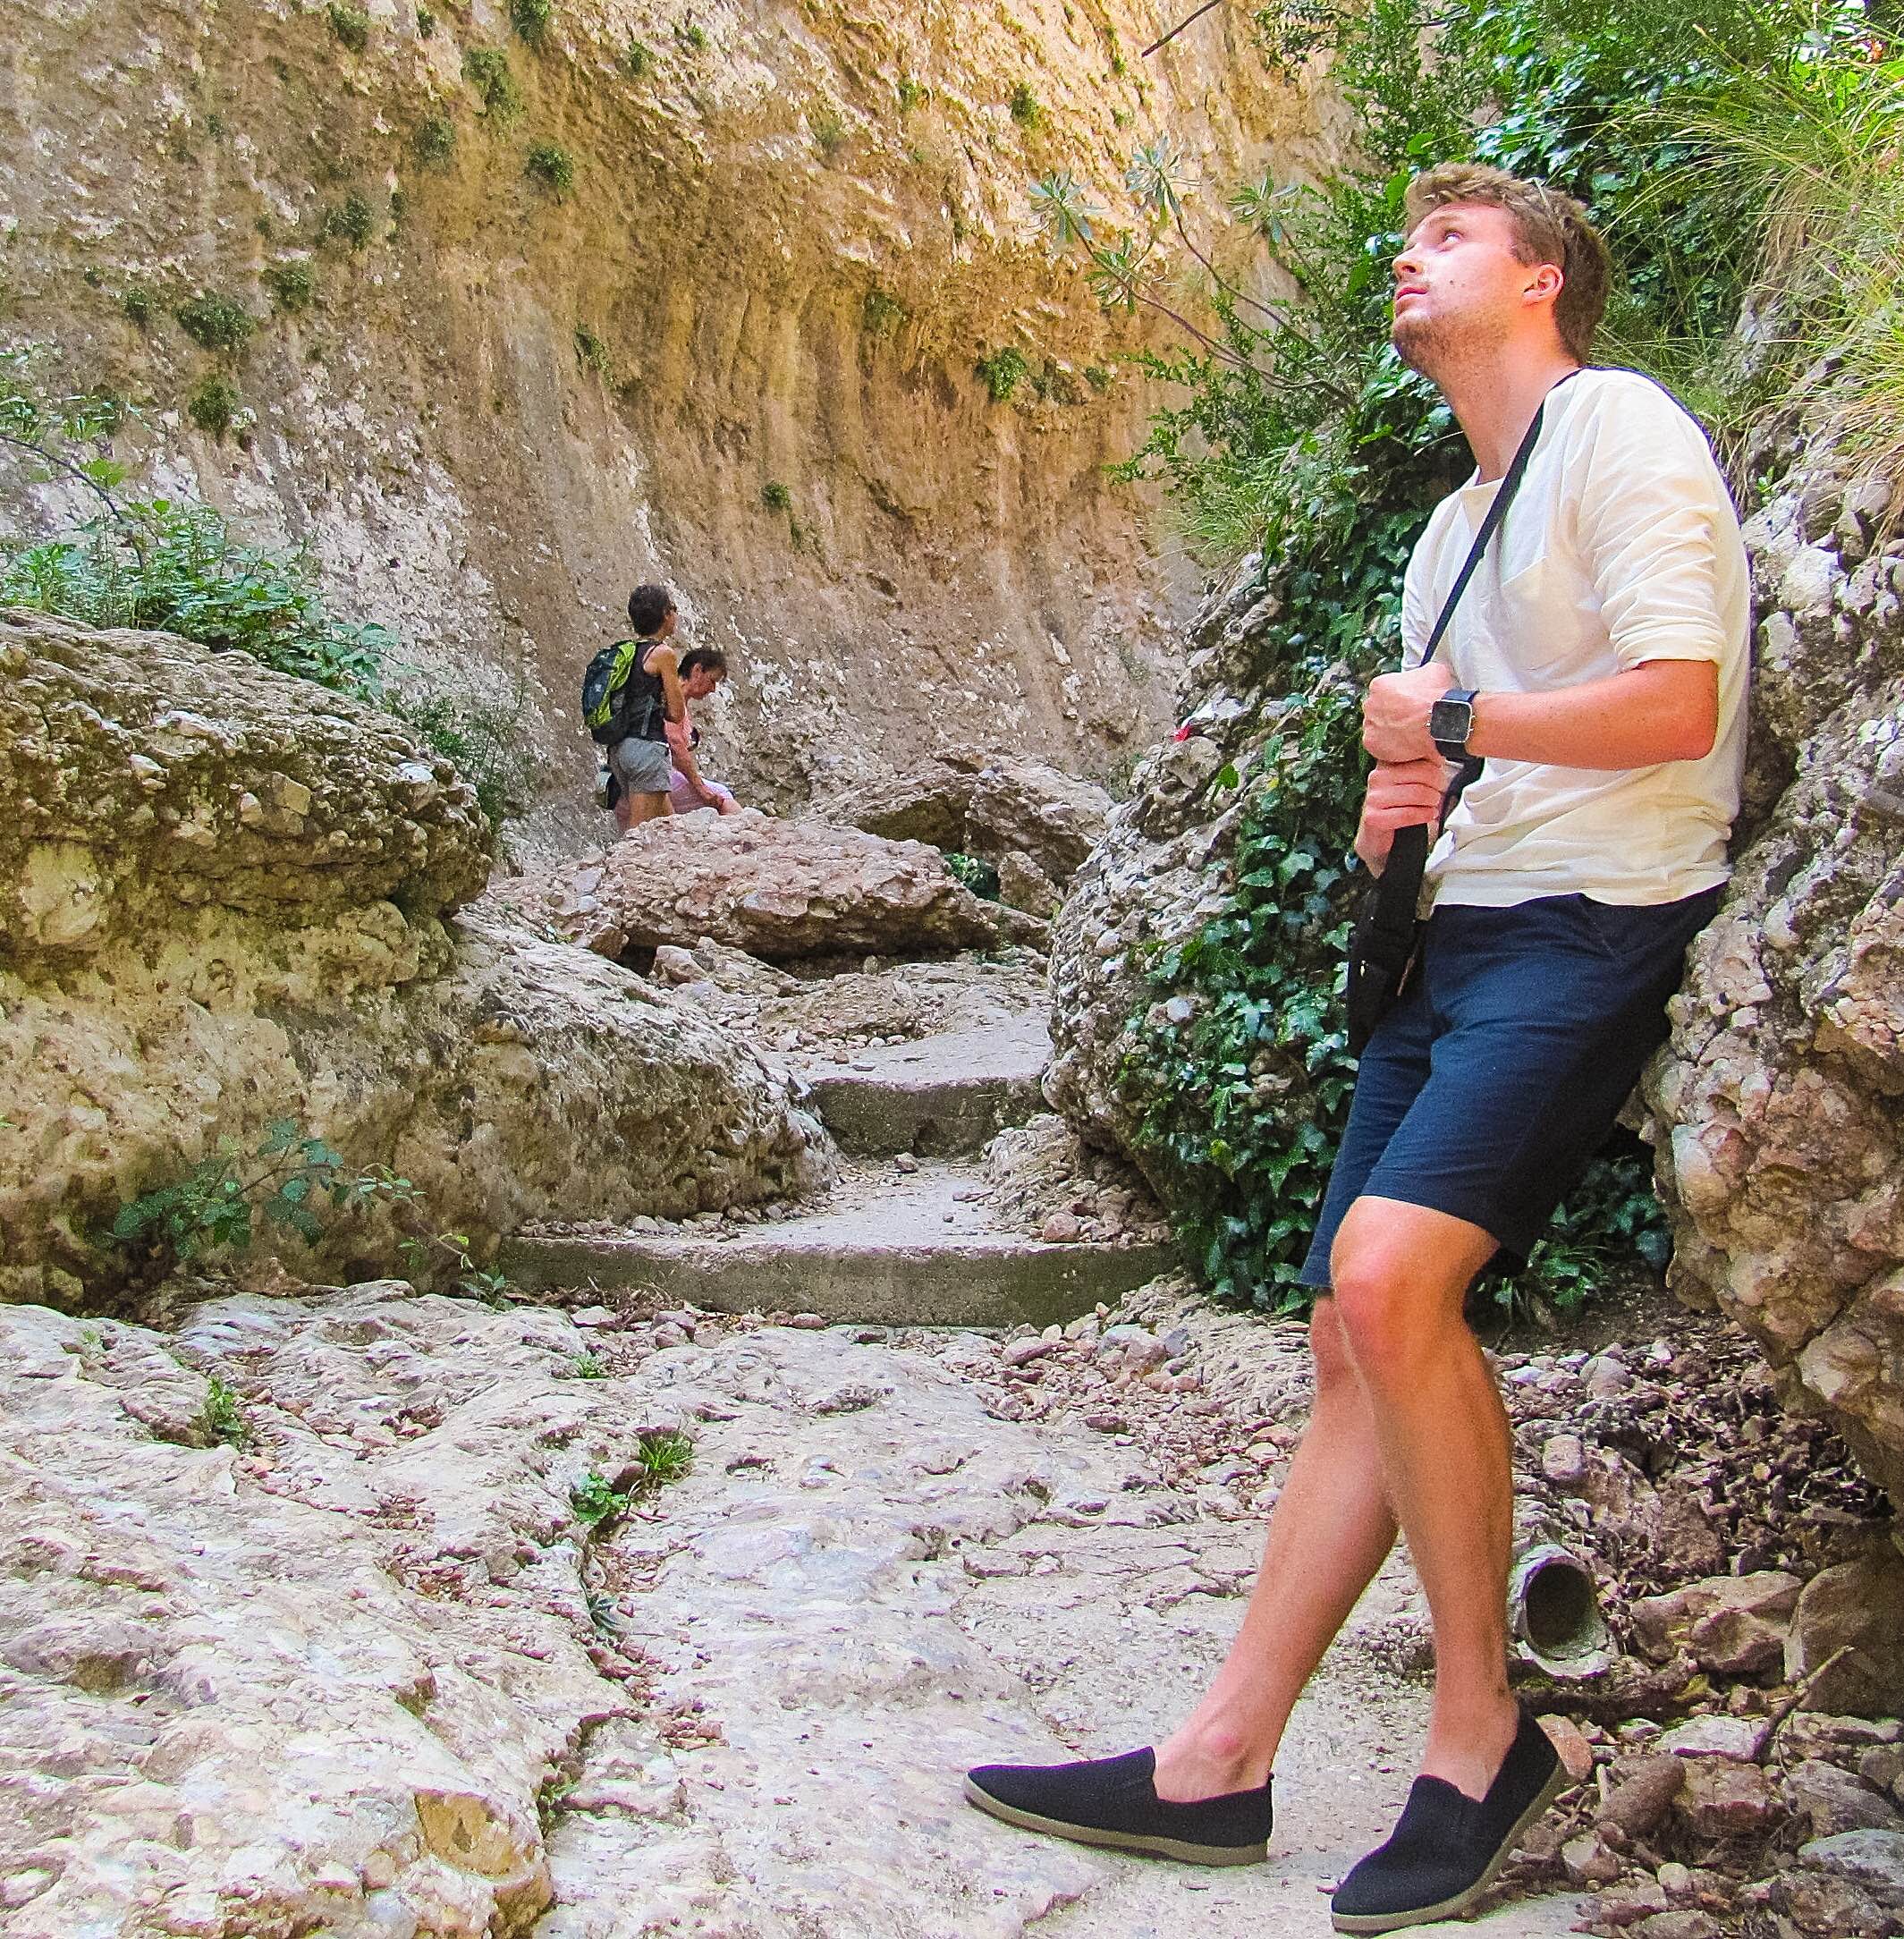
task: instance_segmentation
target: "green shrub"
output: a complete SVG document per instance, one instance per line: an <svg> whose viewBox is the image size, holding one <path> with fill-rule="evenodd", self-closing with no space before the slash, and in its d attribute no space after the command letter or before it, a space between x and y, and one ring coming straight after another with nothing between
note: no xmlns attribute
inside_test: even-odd
<svg viewBox="0 0 1904 1939"><path fill-rule="evenodd" d="M762 504L769 511L786 512L791 510L792 502L791 491L785 483L771 480L763 486L761 495Z"/></svg>
<svg viewBox="0 0 1904 1939"><path fill-rule="evenodd" d="M399 688L385 694L381 703L435 752L446 758L474 790L479 806L494 829L529 808L540 766L529 737L533 724L527 690L519 686L507 699L453 699L443 694L418 695Z"/></svg>
<svg viewBox="0 0 1904 1939"><path fill-rule="evenodd" d="M830 160L836 157L848 141L849 131L846 122L839 113L829 107L808 112L808 120L809 131L823 157Z"/></svg>
<svg viewBox="0 0 1904 1939"><path fill-rule="evenodd" d="M367 51L370 25L369 14L362 9L333 0L326 11L332 33L337 40L351 52L360 55Z"/></svg>
<svg viewBox="0 0 1904 1939"><path fill-rule="evenodd" d="M276 309L288 313L300 313L309 309L315 299L317 284L315 273L309 264L299 260L268 265L261 274L261 279Z"/></svg>
<svg viewBox="0 0 1904 1939"><path fill-rule="evenodd" d="M257 319L241 302L217 292L199 292L179 305L173 312L176 319L190 339L205 350L229 354L241 350L257 329Z"/></svg>
<svg viewBox="0 0 1904 1939"><path fill-rule="evenodd" d="M450 116L439 114L427 116L418 123L412 134L411 147L419 160L426 165L437 166L446 165L454 154L457 138L455 123Z"/></svg>
<svg viewBox="0 0 1904 1939"><path fill-rule="evenodd" d="M942 851L946 871L965 888L982 900L995 902L1000 898L1001 881L997 868L982 859L957 851Z"/></svg>
<svg viewBox="0 0 1904 1939"><path fill-rule="evenodd" d="M463 61L463 74L475 89L481 102L484 116L500 126L519 118L524 103L505 55L501 49L478 47L466 50Z"/></svg>
<svg viewBox="0 0 1904 1939"><path fill-rule="evenodd" d="M207 1444L221 1444L242 1451L251 1446L252 1435L243 1402L238 1393L218 1376L208 1377L207 1393L199 1418L198 1427Z"/></svg>
<svg viewBox="0 0 1904 1939"><path fill-rule="evenodd" d="M896 94L900 112L903 115L924 105L929 98L929 89L914 77L908 75L901 78L897 84Z"/></svg>
<svg viewBox="0 0 1904 1939"><path fill-rule="evenodd" d="M436 13L427 5L419 5L416 10L416 29L419 38L427 40L435 37L437 22Z"/></svg>
<svg viewBox="0 0 1904 1939"><path fill-rule="evenodd" d="M361 191L352 190L346 193L342 202L327 209L320 225L320 233L324 239L339 241L354 251L362 251L376 239L379 224L377 212L369 199Z"/></svg>
<svg viewBox="0 0 1904 1939"><path fill-rule="evenodd" d="M221 441L232 428L241 405L241 397L234 384L223 373L216 371L207 374L190 395L186 405L188 418L193 425Z"/></svg>
<svg viewBox="0 0 1904 1939"><path fill-rule="evenodd" d="M509 0L509 15L513 30L526 44L539 50L545 44L553 13L552 0Z"/></svg>
<svg viewBox="0 0 1904 1939"><path fill-rule="evenodd" d="M578 364L582 368L592 372L612 385L614 380L613 358L604 340L587 326L578 326L573 333Z"/></svg>
<svg viewBox="0 0 1904 1939"><path fill-rule="evenodd" d="M1036 131L1043 123L1043 111L1034 92L1027 83L1021 81L1014 87L1009 101L1009 110L1011 119L1027 132Z"/></svg>
<svg viewBox="0 0 1904 1939"><path fill-rule="evenodd" d="M1030 365L1021 351L1008 344L977 360L974 367L976 374L985 381L994 402L1008 402L1018 387L1030 374Z"/></svg>
<svg viewBox="0 0 1904 1939"><path fill-rule="evenodd" d="M1112 373L1105 368L1093 364L1085 367L1083 373L1086 383L1094 390L1101 393L1108 390L1113 381Z"/></svg>
<svg viewBox="0 0 1904 1939"><path fill-rule="evenodd" d="M149 327L157 312L157 301L150 289L139 282L126 286L121 296L120 305L123 314L142 332Z"/></svg>
<svg viewBox="0 0 1904 1939"><path fill-rule="evenodd" d="M555 143L544 141L532 144L525 158L525 173L533 182L560 199L572 189L575 174L574 162L568 150Z"/></svg>
<svg viewBox="0 0 1904 1939"><path fill-rule="evenodd" d="M652 70L655 58L651 49L641 40L631 37L623 52L620 64L622 72L631 79L644 79Z"/></svg>
<svg viewBox="0 0 1904 1939"><path fill-rule="evenodd" d="M675 27L675 36L679 43L689 51L696 53L705 52L709 45L709 38L704 29L690 18Z"/></svg>

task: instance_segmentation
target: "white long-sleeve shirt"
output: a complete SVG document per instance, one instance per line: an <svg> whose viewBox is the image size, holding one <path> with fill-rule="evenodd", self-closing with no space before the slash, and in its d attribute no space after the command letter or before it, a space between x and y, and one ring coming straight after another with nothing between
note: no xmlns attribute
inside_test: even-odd
<svg viewBox="0 0 1904 1939"><path fill-rule="evenodd" d="M1504 907L1542 896L1581 893L1614 905L1671 902L1723 881L1744 762L1750 582L1736 512L1701 428L1663 389L1635 372L1587 368L1549 394L1540 436L1516 496L1461 598L1440 648L1460 686L1487 691L1553 691L1660 659L1710 660L1719 673L1717 736L1706 757L1638 768L1601 770L1492 759L1466 792L1430 858L1424 902ZM1405 581L1401 628L1409 665L1417 659L1499 484L1469 482L1438 504L1411 557Z"/></svg>

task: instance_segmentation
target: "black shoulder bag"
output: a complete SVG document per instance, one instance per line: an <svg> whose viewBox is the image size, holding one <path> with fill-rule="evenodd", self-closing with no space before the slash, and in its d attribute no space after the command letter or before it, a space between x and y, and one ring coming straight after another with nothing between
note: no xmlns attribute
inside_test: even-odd
<svg viewBox="0 0 1904 1939"><path fill-rule="evenodd" d="M1350 941L1345 992L1349 1050L1358 1058L1384 1017L1402 995L1417 961L1421 926L1417 912L1431 843L1427 825L1415 825L1396 830L1384 869L1365 887ZM1536 410L1442 608L1417 666L1434 658L1458 603L1518 489L1543 424L1544 402ZM1464 790L1482 770L1482 760L1469 756L1451 781L1437 815L1437 826L1443 827Z"/></svg>

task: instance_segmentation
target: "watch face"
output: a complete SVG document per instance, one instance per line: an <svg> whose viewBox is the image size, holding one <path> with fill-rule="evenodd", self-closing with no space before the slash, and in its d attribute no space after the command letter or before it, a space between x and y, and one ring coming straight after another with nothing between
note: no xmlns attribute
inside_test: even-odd
<svg viewBox="0 0 1904 1939"><path fill-rule="evenodd" d="M1442 699L1435 702L1431 709L1429 729L1431 738L1464 742L1470 730L1472 715L1471 705L1467 699Z"/></svg>

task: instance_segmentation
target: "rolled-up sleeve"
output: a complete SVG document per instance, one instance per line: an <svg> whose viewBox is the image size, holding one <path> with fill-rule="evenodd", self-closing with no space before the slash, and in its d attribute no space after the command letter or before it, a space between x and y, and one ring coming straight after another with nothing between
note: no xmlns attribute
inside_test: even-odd
<svg viewBox="0 0 1904 1939"><path fill-rule="evenodd" d="M1737 521L1715 464L1697 427L1650 385L1637 381L1620 410L1600 412L1577 455L1578 540L1601 604L1601 615L1614 654L1626 669L1662 658L1724 663L1731 652L1721 587L1719 547L1736 543Z"/></svg>

